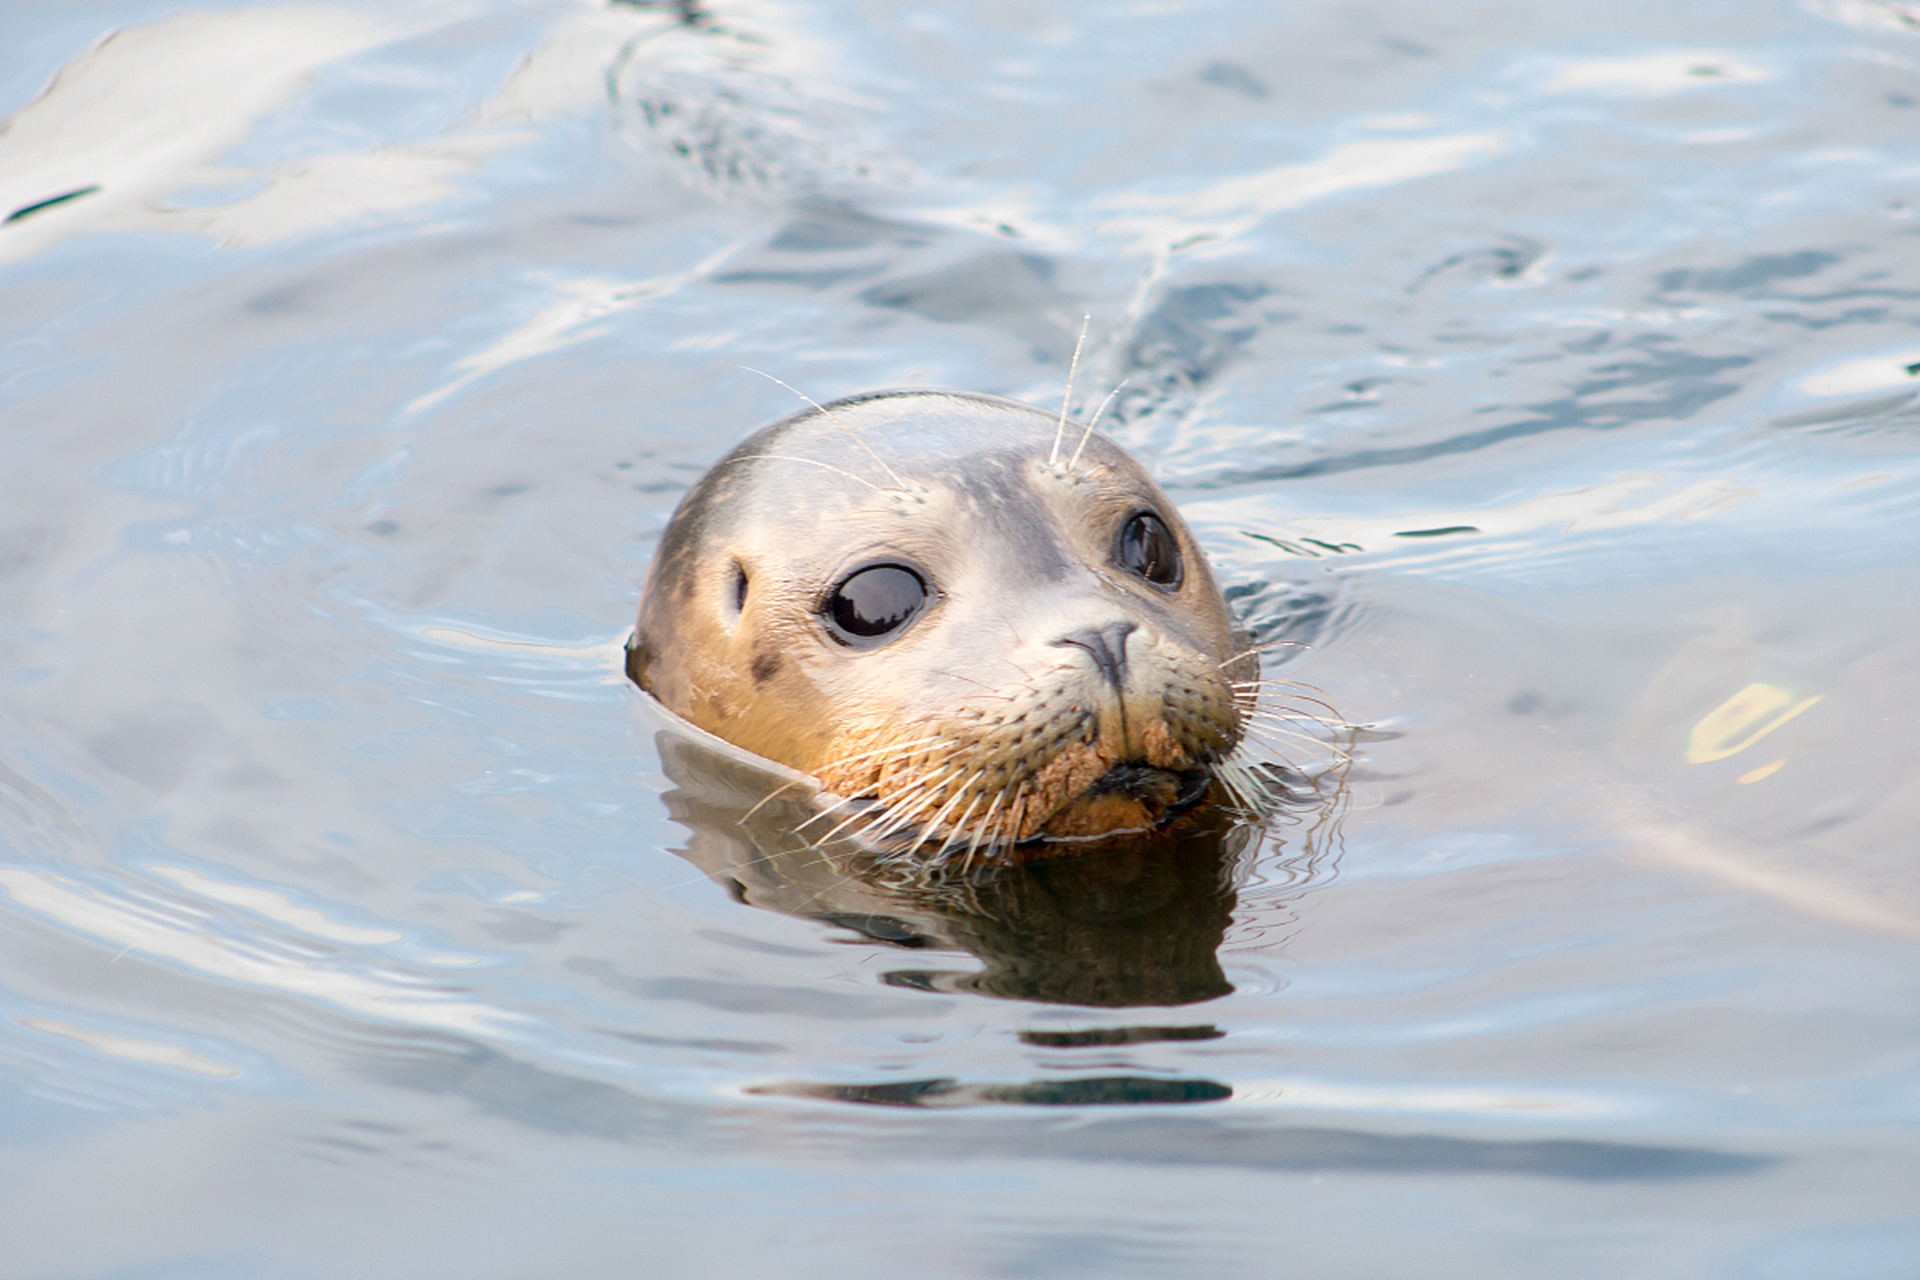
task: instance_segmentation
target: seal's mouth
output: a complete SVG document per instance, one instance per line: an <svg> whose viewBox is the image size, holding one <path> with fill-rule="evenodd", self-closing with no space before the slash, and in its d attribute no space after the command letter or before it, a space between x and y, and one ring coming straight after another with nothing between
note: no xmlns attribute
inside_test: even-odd
<svg viewBox="0 0 1920 1280"><path fill-rule="evenodd" d="M995 830L990 819L969 827L968 817L990 797L971 791L946 792L929 787L907 791L904 802L869 792L834 802L828 811L836 816L833 834L848 830L881 851L913 853L924 848L935 854L961 849L969 860L984 849L989 860L999 853L1014 860L1070 852L1083 852L1099 842L1137 838L1165 831L1209 798L1216 779L1209 764L1169 769L1137 758L1108 766L1088 783L1043 809L1044 791L1011 791L991 800L990 815L1009 798L1017 811L1032 805L1041 815L1010 837ZM902 803L924 811L940 806L942 811L931 821L903 822L898 816ZM967 805L957 820L949 820L950 813Z"/></svg>
<svg viewBox="0 0 1920 1280"><path fill-rule="evenodd" d="M1046 820L1035 840L1084 840L1161 829L1206 800L1213 780L1205 769L1171 770L1136 761L1116 764Z"/></svg>

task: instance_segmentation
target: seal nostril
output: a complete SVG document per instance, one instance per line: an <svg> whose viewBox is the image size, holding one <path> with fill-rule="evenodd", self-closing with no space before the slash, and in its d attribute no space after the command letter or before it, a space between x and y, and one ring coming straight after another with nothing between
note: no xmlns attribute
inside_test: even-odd
<svg viewBox="0 0 1920 1280"><path fill-rule="evenodd" d="M1080 648L1088 652L1103 678L1115 689L1121 689L1127 662L1126 649L1127 638L1137 629L1137 624L1130 621L1118 621L1098 627L1082 628L1051 641L1054 645Z"/></svg>

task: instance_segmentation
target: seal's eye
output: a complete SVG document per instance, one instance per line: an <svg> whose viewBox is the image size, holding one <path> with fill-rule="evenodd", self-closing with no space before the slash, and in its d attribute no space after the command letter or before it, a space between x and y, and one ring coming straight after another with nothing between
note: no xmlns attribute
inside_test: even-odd
<svg viewBox="0 0 1920 1280"><path fill-rule="evenodd" d="M1160 518L1150 512L1140 512L1132 517L1120 530L1115 556L1123 568L1155 585L1169 588L1176 587L1182 579L1182 563L1178 545L1171 531Z"/></svg>
<svg viewBox="0 0 1920 1280"><path fill-rule="evenodd" d="M830 632L843 643L855 647L871 647L905 628L925 606L930 592L923 578L916 572L898 564L879 564L860 569L838 585L828 598L823 611Z"/></svg>

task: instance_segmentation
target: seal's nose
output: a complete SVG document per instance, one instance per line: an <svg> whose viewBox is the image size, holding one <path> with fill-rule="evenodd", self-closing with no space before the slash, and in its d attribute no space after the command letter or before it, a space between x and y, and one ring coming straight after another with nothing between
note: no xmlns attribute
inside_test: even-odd
<svg viewBox="0 0 1920 1280"><path fill-rule="evenodd" d="M1117 690L1122 689L1126 664L1126 642L1129 635L1137 629L1137 623L1130 621L1116 621L1101 626L1084 628L1071 632L1052 641L1052 645L1078 647L1089 653L1094 663L1107 683Z"/></svg>

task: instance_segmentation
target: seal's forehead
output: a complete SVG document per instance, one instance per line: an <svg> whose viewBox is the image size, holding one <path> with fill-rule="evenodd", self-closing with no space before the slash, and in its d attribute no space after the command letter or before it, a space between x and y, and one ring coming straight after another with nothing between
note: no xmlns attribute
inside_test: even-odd
<svg viewBox="0 0 1920 1280"><path fill-rule="evenodd" d="M1165 499L1143 468L1115 443L1025 404L966 392L883 392L834 402L761 428L729 453L690 491L663 537L660 558L707 557L729 546L770 542L790 547L815 545L820 532L846 520L884 513L922 519L939 509L948 518L967 510L993 510L998 525L1009 526L1054 481L1093 480L1085 495L1103 494L1108 502L1126 502L1130 496L1159 506ZM962 505L949 508L934 499L947 494ZM1032 528L1045 527L1035 512Z"/></svg>
<svg viewBox="0 0 1920 1280"><path fill-rule="evenodd" d="M1139 465L1109 440L1025 404L966 392L882 392L835 402L766 427L742 445L738 453L830 464L864 481L886 484L911 475L951 479L957 466L990 456L1055 458L1062 463L1075 456L1146 478Z"/></svg>

